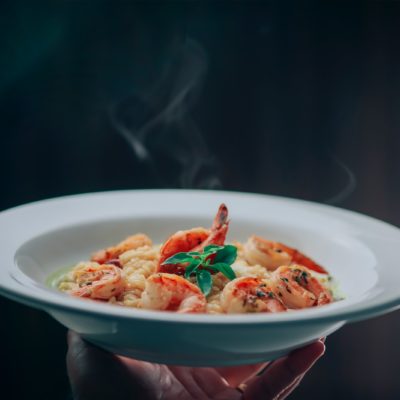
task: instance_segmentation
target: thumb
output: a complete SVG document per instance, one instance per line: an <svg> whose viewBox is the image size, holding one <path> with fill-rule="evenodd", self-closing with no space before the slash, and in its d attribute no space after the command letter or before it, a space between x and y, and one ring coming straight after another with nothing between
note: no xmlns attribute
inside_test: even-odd
<svg viewBox="0 0 400 400"><path fill-rule="evenodd" d="M257 377L250 380L244 394L244 400L265 399L276 399L278 396L284 398L284 394L289 394L302 378L305 374L324 353L325 347L321 340L302 348L294 351L286 357L273 362L269 368L264 373Z"/></svg>

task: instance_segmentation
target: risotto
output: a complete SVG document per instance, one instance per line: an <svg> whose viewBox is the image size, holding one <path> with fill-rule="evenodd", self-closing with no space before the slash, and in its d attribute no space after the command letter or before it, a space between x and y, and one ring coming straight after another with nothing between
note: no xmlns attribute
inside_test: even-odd
<svg viewBox="0 0 400 400"><path fill-rule="evenodd" d="M80 262L62 276L57 285L58 289L71 295L128 307L189 313L208 313L212 314L270 312L285 312L289 310L320 306L330 303L336 299L333 292L332 279L326 270L301 252L278 242L254 235L250 236L245 243L237 242L225 243L229 225L227 206L221 204L211 228L195 228L177 232L169 237L162 245L153 244L151 238L141 232L129 237L117 244L94 253L89 261Z"/></svg>

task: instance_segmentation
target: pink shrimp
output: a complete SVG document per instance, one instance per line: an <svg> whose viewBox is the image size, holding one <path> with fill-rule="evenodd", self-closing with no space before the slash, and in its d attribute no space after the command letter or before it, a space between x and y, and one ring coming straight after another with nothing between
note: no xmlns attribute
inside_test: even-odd
<svg viewBox="0 0 400 400"><path fill-rule="evenodd" d="M141 301L142 307L147 309L160 310L175 311L179 313L201 313L206 311L206 299L204 295L197 286L180 276L173 274L161 273L157 273L152 275L147 279L145 289L142 294Z"/></svg>
<svg viewBox="0 0 400 400"><path fill-rule="evenodd" d="M104 264L111 261L111 263L117 266L121 266L120 265L118 258L121 254L129 250L132 250L140 247L152 245L151 239L147 235L143 234L136 234L131 236L114 246L109 247L98 251L92 254L91 260L99 263L100 264Z"/></svg>
<svg viewBox="0 0 400 400"><path fill-rule="evenodd" d="M210 230L200 227L183 231L179 231L172 235L167 240L162 246L160 250L160 258L158 268L158 272L164 272L173 273L181 275L185 272L185 264L174 265L170 264L162 265L163 262L174 255L180 252L200 251L209 244L224 245L229 223L228 218L228 210L225 204L221 204L219 208Z"/></svg>
<svg viewBox="0 0 400 400"><path fill-rule="evenodd" d="M253 277L241 277L230 281L224 288L220 296L221 305L225 312L230 313L241 313L264 312L281 312L286 310L286 308L275 294L267 280Z"/></svg>
<svg viewBox="0 0 400 400"><path fill-rule="evenodd" d="M113 265L109 265L105 264L101 265L91 262L81 268L77 269L73 274L75 281L79 286L78 288L70 291L70 294L80 297L86 297L101 300L107 300L122 293L124 289L124 285L121 272L121 269Z"/></svg>
<svg viewBox="0 0 400 400"><path fill-rule="evenodd" d="M305 308L327 304L333 301L330 291L323 286L316 278L312 276L310 272L306 267L299 265L292 265L288 266L282 266L275 270L272 275L271 282L274 291L287 307L296 309Z"/></svg>
<svg viewBox="0 0 400 400"><path fill-rule="evenodd" d="M274 270L282 265L287 265L291 263L299 264L319 273L328 274L328 272L321 266L297 250L278 242L271 241L255 235L252 235L244 245L244 258L251 264L258 264L270 270Z"/></svg>

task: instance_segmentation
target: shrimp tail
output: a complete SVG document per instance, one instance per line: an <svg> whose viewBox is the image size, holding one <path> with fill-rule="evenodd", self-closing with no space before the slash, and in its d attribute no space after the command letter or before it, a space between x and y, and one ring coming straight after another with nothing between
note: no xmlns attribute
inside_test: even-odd
<svg viewBox="0 0 400 400"><path fill-rule="evenodd" d="M199 251L204 249L208 245L215 244L220 246L224 245L227 233L229 226L228 214L228 210L225 204L221 204L215 217L213 222L209 236L199 245L192 249L192 251Z"/></svg>
<svg viewBox="0 0 400 400"><path fill-rule="evenodd" d="M280 248L292 256L292 263L297 264L303 265L309 269L322 274L328 274L328 271L323 267L296 249L291 248L281 243L278 243L279 248Z"/></svg>
<svg viewBox="0 0 400 400"><path fill-rule="evenodd" d="M224 225L228 223L228 211L227 206L223 203L222 203L219 208L215 218L214 219L212 227L212 230L216 230L221 229Z"/></svg>

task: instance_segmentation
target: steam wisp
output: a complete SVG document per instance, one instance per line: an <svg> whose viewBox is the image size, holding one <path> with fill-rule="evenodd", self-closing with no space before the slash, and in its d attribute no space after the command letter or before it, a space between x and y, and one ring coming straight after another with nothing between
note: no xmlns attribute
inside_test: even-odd
<svg viewBox="0 0 400 400"><path fill-rule="evenodd" d="M221 186L216 171L216 161L209 151L200 130L190 116L189 113L197 98L207 70L207 57L201 46L193 40L187 39L172 49L170 58L160 77L159 81L146 93L134 93L126 99L113 107L110 114L113 125L129 144L138 160L146 166L161 186L176 186L184 188L194 188L213 189Z"/></svg>
<svg viewBox="0 0 400 400"><path fill-rule="evenodd" d="M330 198L324 201L324 203L332 205L336 205L342 203L345 199L349 197L355 189L357 185L357 180L354 173L351 170L344 162L340 160L336 157L333 157L333 161L339 166L341 170L345 175L346 179L346 183L344 187L336 194Z"/></svg>

